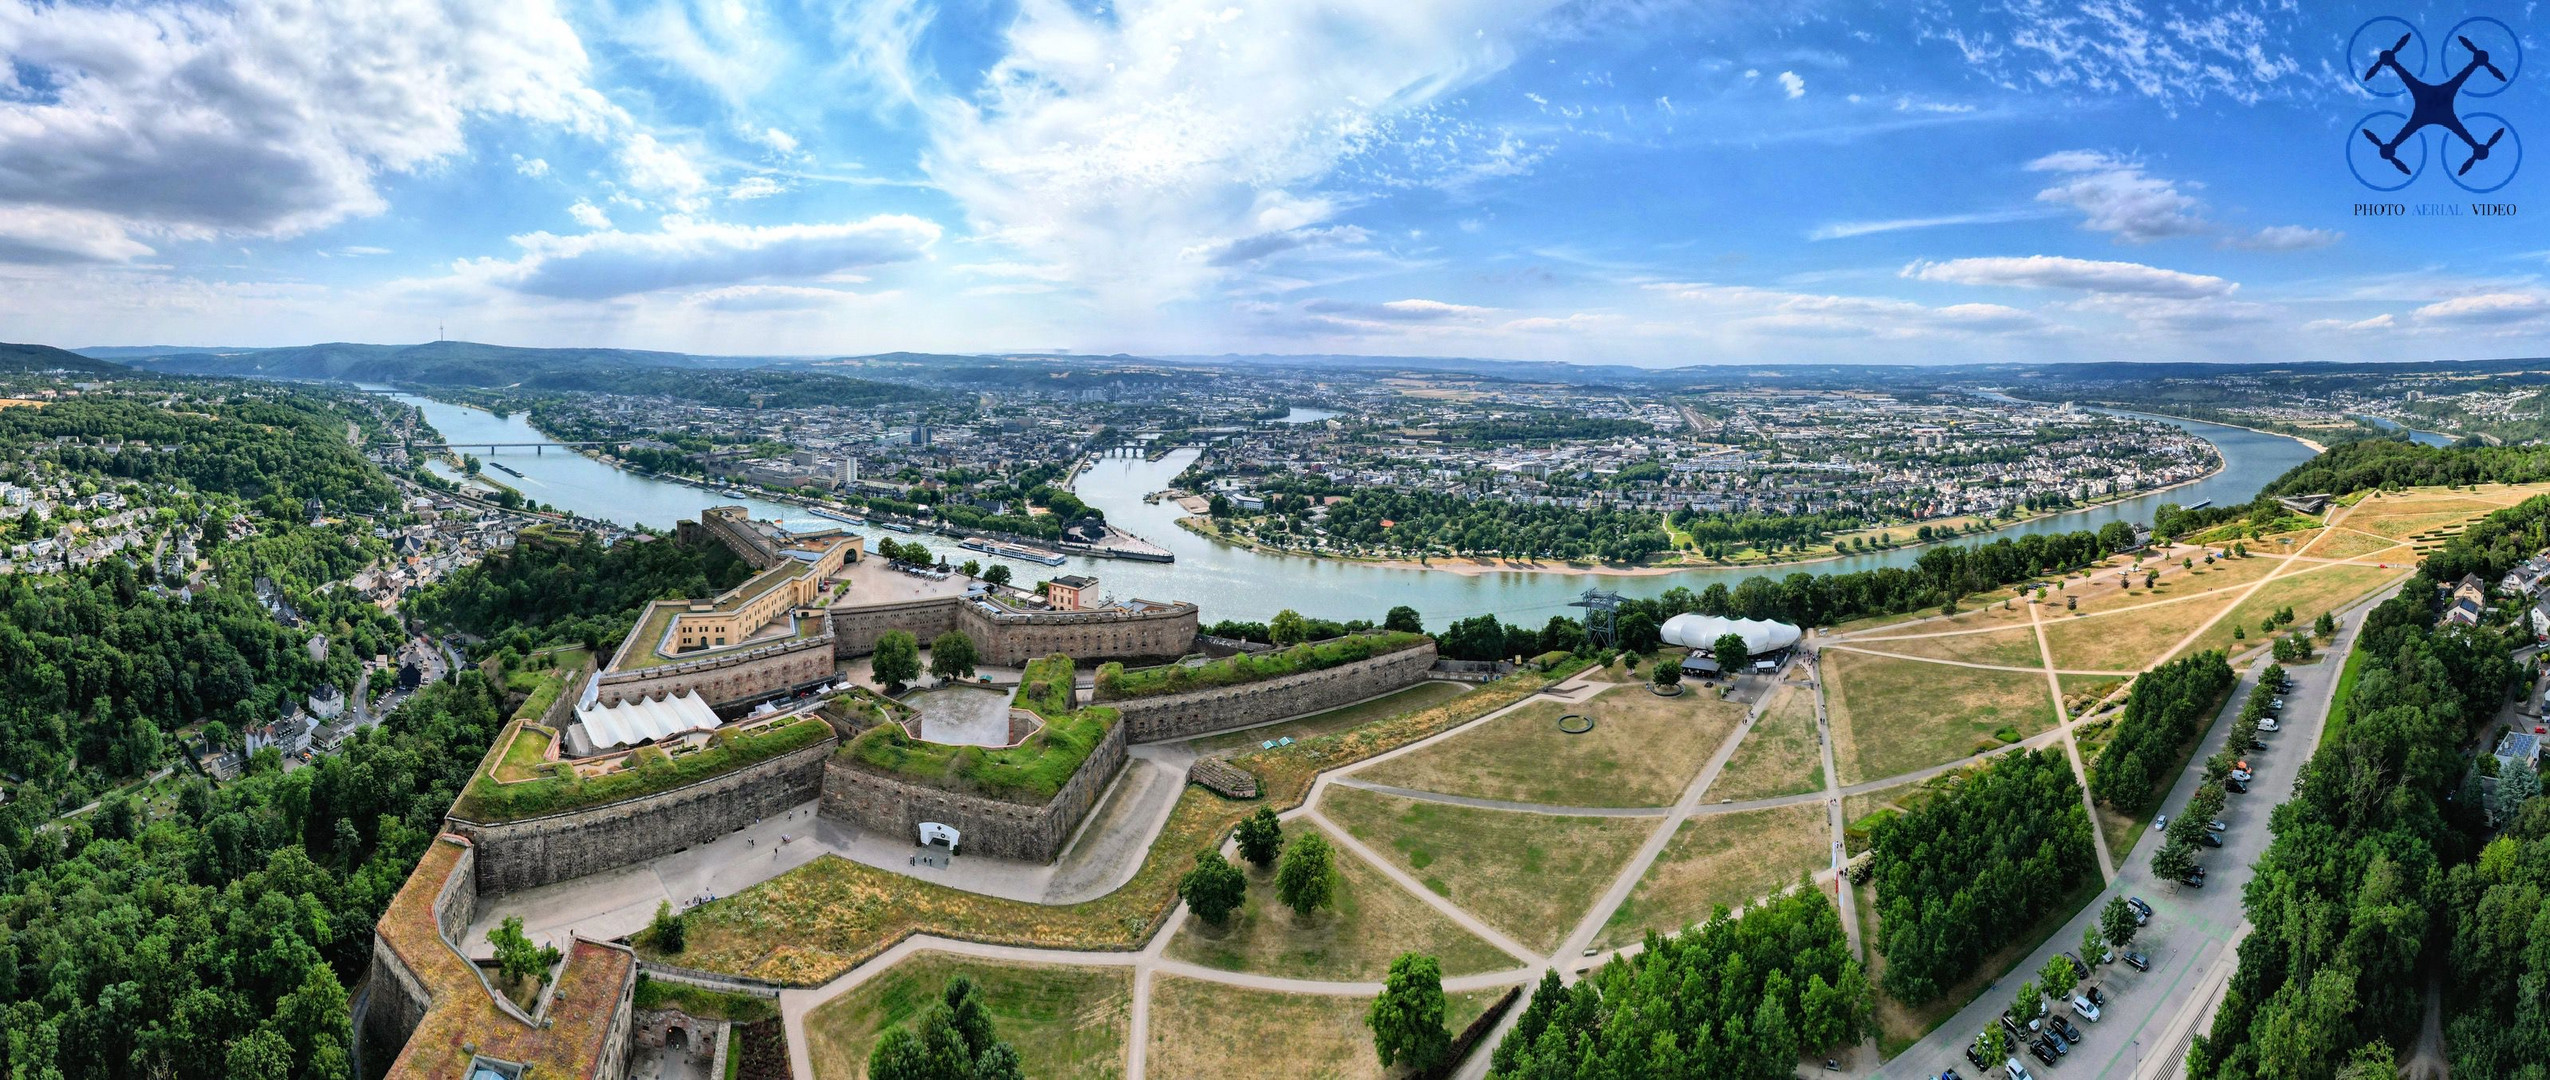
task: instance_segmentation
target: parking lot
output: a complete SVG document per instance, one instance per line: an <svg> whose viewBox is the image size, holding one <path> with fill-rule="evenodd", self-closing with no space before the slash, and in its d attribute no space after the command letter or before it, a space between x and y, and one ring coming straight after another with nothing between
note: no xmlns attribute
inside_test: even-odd
<svg viewBox="0 0 2550 1080"><path fill-rule="evenodd" d="M1970 1080L1977 1074L1961 1051L2006 1008L2016 981L2029 978L2057 953L2077 950L2084 929L2113 895L2139 896L2155 910L2130 947L2147 955L2152 970L2140 973L2121 962L2095 967L2084 985L2099 985L2109 999L2098 1022L2074 1021L2086 1038L2051 1067L2018 1050L2032 1075L2071 1078L2126 1078L2176 1075L2193 1035L2200 1032L2234 963L2234 950L2244 923L2240 896L2269 840L2268 819L2275 806L2290 795L2303 763L2317 745L2343 659L2351 651L2362 614L2390 590L2343 613L2341 631L2316 663L2287 668L2293 683L2277 732L2260 736L2270 749L2246 755L2256 773L2248 794L2231 796L2222 815L2224 848L2199 847L2199 861L2209 871L2202 888L2156 880L2148 864L2163 837L2147 828L2126 853L2117 879L2079 914L1953 1018L1872 1074L1879 1077L1926 1080L1952 1068ZM2269 661L2264 658L2240 671L2240 681L2160 810L2175 817L2203 778L2203 761L2224 746L2234 719Z"/></svg>

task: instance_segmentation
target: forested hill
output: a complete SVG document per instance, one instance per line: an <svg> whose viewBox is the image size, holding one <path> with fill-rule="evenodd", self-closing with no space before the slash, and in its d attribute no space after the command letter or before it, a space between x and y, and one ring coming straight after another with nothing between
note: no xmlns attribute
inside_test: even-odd
<svg viewBox="0 0 2550 1080"><path fill-rule="evenodd" d="M2264 495L2327 493L2340 496L2367 489L2481 483L2523 484L2550 480L2550 447L2436 447L2396 440L2372 440L2336 446L2290 470L2267 486Z"/></svg>
<svg viewBox="0 0 2550 1080"><path fill-rule="evenodd" d="M185 374L537 391L589 391L666 396L729 408L760 403L780 407L827 405L859 407L934 399L936 393L902 385L821 372L764 370L773 357L704 357L678 353L617 349L522 348L461 341L442 341L409 345L330 343L296 347L212 352L104 351L111 358L138 369Z"/></svg>
<svg viewBox="0 0 2550 1080"><path fill-rule="evenodd" d="M0 343L0 372L19 373L61 371L76 373L124 374L122 366L49 346L36 344Z"/></svg>
<svg viewBox="0 0 2550 1080"><path fill-rule="evenodd" d="M0 449L14 459L46 443L45 456L62 468L116 482L182 487L234 496L278 517L299 515L304 500L316 498L332 509L370 511L390 503L396 495L390 480L349 445L344 434L353 414L336 411L320 400L287 392L271 394L240 394L221 401L194 402L174 409L128 398L77 397L39 407L0 410Z"/></svg>

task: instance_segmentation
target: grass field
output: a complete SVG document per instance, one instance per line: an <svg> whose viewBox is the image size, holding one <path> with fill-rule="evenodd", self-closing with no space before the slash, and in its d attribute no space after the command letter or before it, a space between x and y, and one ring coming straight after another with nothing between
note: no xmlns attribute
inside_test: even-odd
<svg viewBox="0 0 2550 1080"><path fill-rule="evenodd" d="M1219 929L1191 916L1166 950L1169 956L1213 968L1299 978L1344 981L1379 981L1396 955L1412 950L1436 956L1448 977L1515 967L1518 961L1470 933L1403 890L1358 857L1341 850L1335 863L1340 871L1335 908L1300 921L1276 899L1273 873L1240 863L1249 880L1248 903ZM1289 830L1313 827L1296 823Z"/></svg>
<svg viewBox="0 0 2550 1080"><path fill-rule="evenodd" d="M1001 964L938 953L921 953L812 1011L805 1019L809 1053L816 1076L825 1080L864 1080L870 1050L883 1031L908 1023L939 996L950 979L961 973L977 983L1000 1038L1017 1048L1025 1074L1041 1078L1100 1078L1124 1075L1132 985L1131 968Z"/></svg>
<svg viewBox="0 0 2550 1080"><path fill-rule="evenodd" d="M2244 559L2223 558L2208 566L2200 555L2192 557L2194 569L2181 569L2177 558L2168 561L2155 588L2145 589L2141 572L2132 576L2130 589L2116 589L2117 578L2112 572L2086 586L2075 584L2070 591L2081 598L2077 610L2063 608L2060 595L2049 597L2058 601L2044 611L2048 619L2143 605L2155 601L2224 591L2255 583L2283 564L2284 559L2260 555ZM2209 603L2204 600L2188 600L2193 604Z"/></svg>
<svg viewBox="0 0 2550 1080"><path fill-rule="evenodd" d="M1367 997L1294 994L1246 989L1163 975L1153 982L1146 1075L1179 1079L1252 1075L1276 1075L1323 1080L1372 1080L1404 1074L1404 1070L1384 1070L1379 1064L1365 1019L1373 1000ZM1505 992L1500 989L1446 994L1446 1028L1457 1034Z"/></svg>
<svg viewBox="0 0 2550 1080"><path fill-rule="evenodd" d="M2024 623L2025 613L2021 610L2019 625L2009 629L1978 633L1958 633L1941 636L1853 639L1851 645L1901 655L1936 658L2011 667L2038 667L2042 662L2034 629Z"/></svg>
<svg viewBox="0 0 2550 1080"><path fill-rule="evenodd" d="M2307 556L2335 559L2355 558L2396 547L2398 541L2371 535L2348 528L2341 527L2330 530L2303 552Z"/></svg>
<svg viewBox="0 0 2550 1080"><path fill-rule="evenodd" d="M538 771L547 765L546 753L553 740L549 730L526 723L520 726L494 771L495 778L503 783L533 779L547 774Z"/></svg>
<svg viewBox="0 0 2550 1080"><path fill-rule="evenodd" d="M1736 910L1829 865L1831 841L1823 803L1813 803L1721 814L1700 814L1687 820L1595 939L1597 947L1615 947L1642 939L1648 929L1669 934L1708 917L1720 905Z"/></svg>
<svg viewBox="0 0 2550 1080"><path fill-rule="evenodd" d="M2206 649L2223 649L2235 653L2267 642L2259 627L2260 621L2281 608L2291 606L2296 615L2292 628L2307 628L2320 612L2333 612L2408 572L2398 565L2386 570L2371 566L2352 564L2318 564L2267 583L2182 651L2182 655ZM2245 637L2236 641L2232 636L2233 627L2242 627Z"/></svg>
<svg viewBox="0 0 2550 1080"><path fill-rule="evenodd" d="M1962 758L1997 743L1994 731L2008 727L2024 737L2051 727L2053 702L2042 673L1977 669L1834 650L1825 653L1826 705L1833 730L1837 769L1844 784L1884 778Z"/></svg>
<svg viewBox="0 0 2550 1080"><path fill-rule="evenodd" d="M1200 752L1258 747L1265 741L1289 736L1297 740L1353 728L1377 719L1429 707L1470 691L1470 685L1430 680L1372 700L1288 721L1190 741L1189 745Z"/></svg>
<svg viewBox="0 0 2550 1080"><path fill-rule="evenodd" d="M2174 646L2225 607L2232 593L2217 597L2207 596L2089 617L2047 612L2046 641L2059 669L2139 671L2169 655Z"/></svg>
<svg viewBox="0 0 2550 1080"><path fill-rule="evenodd" d="M1745 708L1694 688L1674 698L1660 698L1639 685L1610 689L1582 705L1541 701L1471 727L1427 747L1363 770L1359 778L1393 786L1485 798L1566 806L1632 807L1670 805L1743 716ZM1575 735L1558 730L1557 719L1578 712L1596 721L1592 731Z"/></svg>
<svg viewBox="0 0 2550 1080"><path fill-rule="evenodd" d="M2346 527L2380 536L2398 539L2431 529L2474 519L2512 504L2508 496L2474 497L2466 494L2429 489L2404 495L2388 495L2362 501L2341 522Z"/></svg>
<svg viewBox="0 0 2550 1080"><path fill-rule="evenodd" d="M1822 788L1824 781L1815 733L1813 691L1804 687L1784 687L1743 740L1704 796L1711 801L1726 799L1745 801L1804 793Z"/></svg>
<svg viewBox="0 0 2550 1080"><path fill-rule="evenodd" d="M1330 786L1320 804L1320 813L1451 901L1533 949L1553 949L1574 926L1657 823L1653 818L1562 817L1481 809L1405 799L1348 787Z"/></svg>
<svg viewBox="0 0 2550 1080"><path fill-rule="evenodd" d="M1834 634L1851 634L1920 621L1920 628L1905 627L1903 633L1927 632L1942 629L1958 629L2000 624L2008 621L2007 612L1997 616L1990 613L1998 610L2001 602L2016 596L2015 589L2003 588L1967 598L1961 606L1966 610L1949 619L1939 619L1935 607L1906 612L1862 618L1835 625L1830 632Z"/></svg>

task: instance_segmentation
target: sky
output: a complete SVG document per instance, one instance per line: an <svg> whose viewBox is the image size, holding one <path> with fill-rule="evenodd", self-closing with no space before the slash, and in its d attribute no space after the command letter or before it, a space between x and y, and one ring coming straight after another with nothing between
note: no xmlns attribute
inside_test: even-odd
<svg viewBox="0 0 2550 1080"><path fill-rule="evenodd" d="M860 354L895 350L1453 355L1642 365L2130 360L2269 361L2436 359L2550 354L2550 164L2521 161L2524 135L2550 144L2550 89L2536 2L2367 6L2290 2L1668 3L1651 0L874 0L229 0L219 3L0 1L0 338L66 346L464 340L745 354ZM2507 130L2485 160L2436 127L2378 156L2410 111L2392 70L2363 75L2405 33L2397 67L2439 83L2486 49L2500 74L2474 70L2454 108L2476 140Z"/></svg>

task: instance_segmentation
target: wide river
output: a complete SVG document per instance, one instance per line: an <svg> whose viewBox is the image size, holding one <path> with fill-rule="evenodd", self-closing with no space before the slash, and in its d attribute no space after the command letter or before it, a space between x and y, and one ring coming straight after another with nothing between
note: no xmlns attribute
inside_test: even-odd
<svg viewBox="0 0 2550 1080"><path fill-rule="evenodd" d="M1156 462L1124 457L1102 458L1082 473L1074 490L1112 522L1176 553L1174 564L1070 558L1066 569L1099 577L1106 596L1196 601L1209 621L1227 618L1261 620L1286 607L1328 619L1378 618L1394 604L1415 606L1431 628L1481 612L1532 625L1569 610L1567 603L1587 588L1600 586L1635 596L1652 595L1678 585L1698 589L1759 574L1783 575L1798 569L1832 573L1911 564L1922 551L1917 547L1786 567L1689 570L1640 576L1537 572L1459 574L1273 555L1216 544L1178 528L1175 503L1146 504L1142 496L1164 488L1199 452L1183 448ZM520 479L489 469L494 477L549 505L594 518L666 529L710 506L743 503L758 517L798 522L818 521L803 509L640 476L573 453L509 451L479 457L520 471ZM2160 503L2245 502L2281 473L2313 456L2311 449L2288 437L2221 425L2159 417L2217 445L2226 468L2193 485L2010 526L1990 536L2092 529L2117 520L2146 522ZM417 406L450 441L534 442L544 438L522 419L403 394L390 395ZM1061 572L1040 564L1012 564L1018 580L1032 581ZM933 537L931 543L959 561L980 556L955 550L953 540Z"/></svg>

